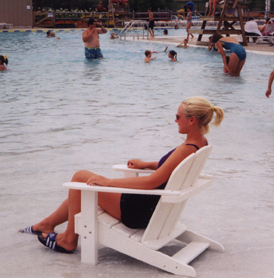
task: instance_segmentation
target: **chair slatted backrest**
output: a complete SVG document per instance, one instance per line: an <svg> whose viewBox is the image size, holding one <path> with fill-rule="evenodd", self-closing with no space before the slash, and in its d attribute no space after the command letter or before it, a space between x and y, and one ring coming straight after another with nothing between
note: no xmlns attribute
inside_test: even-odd
<svg viewBox="0 0 274 278"><path fill-rule="evenodd" d="M169 235L175 229L176 225L179 220L183 210L188 200L183 201L179 203L165 203L160 199L149 223L143 236L142 241L157 240L161 238ZM206 146L197 151L198 152L192 154L185 159L175 168L170 177L165 189L170 190L181 190L190 187L195 183L199 176L210 153L212 148L211 146Z"/></svg>
<svg viewBox="0 0 274 278"><path fill-rule="evenodd" d="M274 32L274 23L270 24L267 24L267 25L264 32L271 32L269 33Z"/></svg>

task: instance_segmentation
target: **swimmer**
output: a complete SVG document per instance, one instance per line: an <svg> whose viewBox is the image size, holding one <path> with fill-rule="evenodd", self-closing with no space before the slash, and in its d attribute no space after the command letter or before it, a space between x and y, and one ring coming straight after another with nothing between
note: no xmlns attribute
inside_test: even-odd
<svg viewBox="0 0 274 278"><path fill-rule="evenodd" d="M172 61L177 61L177 54L174 50L170 50L172 51L169 51L168 56L171 60Z"/></svg>
<svg viewBox="0 0 274 278"><path fill-rule="evenodd" d="M61 38L55 36L55 32L49 30L48 32L47 30L47 36L45 37L50 38L56 37L54 38L59 39Z"/></svg>
<svg viewBox="0 0 274 278"><path fill-rule="evenodd" d="M7 55L4 56L0 55L0 71L7 70L7 67L4 65L8 65L8 62Z"/></svg>
<svg viewBox="0 0 274 278"><path fill-rule="evenodd" d="M168 35L168 30L166 29L164 29L163 33L164 35Z"/></svg>
<svg viewBox="0 0 274 278"><path fill-rule="evenodd" d="M152 60L155 60L157 58L155 57L151 58L152 54L153 53L149 50L146 50L145 52L145 56L146 56L144 60L144 62L148 63Z"/></svg>
<svg viewBox="0 0 274 278"><path fill-rule="evenodd" d="M189 48L188 47L190 46L187 45L188 41L187 39L184 39L183 43L181 43L175 47Z"/></svg>
<svg viewBox="0 0 274 278"><path fill-rule="evenodd" d="M227 72L233 76L239 76L242 69L245 63L246 59L246 52L242 45L233 37L223 37L220 33L216 32L215 32L211 38L211 42L215 44L219 52L221 53L224 65L224 70L229 71ZM229 64L227 64L226 56L223 48L228 49L231 51L230 57Z"/></svg>
<svg viewBox="0 0 274 278"><path fill-rule="evenodd" d="M115 33L111 33L110 39L119 39L119 36Z"/></svg>
<svg viewBox="0 0 274 278"><path fill-rule="evenodd" d="M88 28L82 32L82 39L84 43L85 47L85 53L86 59L90 60L97 59L102 59L104 58L101 52L100 45L100 39L99 34L103 34L107 33L107 29L100 23L95 21L94 19L90 18L88 21Z"/></svg>

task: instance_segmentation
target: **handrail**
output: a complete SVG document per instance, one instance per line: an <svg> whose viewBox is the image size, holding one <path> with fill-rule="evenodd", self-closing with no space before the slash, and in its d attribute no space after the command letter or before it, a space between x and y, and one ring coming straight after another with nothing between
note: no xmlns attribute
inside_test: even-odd
<svg viewBox="0 0 274 278"><path fill-rule="evenodd" d="M121 40L123 36L125 41L126 39L126 37L127 33L132 26L137 23L139 23L143 25L143 40L145 35L144 34L145 26L147 23L147 21L141 20L131 20L131 21L127 23L125 27L124 27L120 33L120 38ZM148 37L148 34L147 35ZM133 36L134 38L134 35Z"/></svg>

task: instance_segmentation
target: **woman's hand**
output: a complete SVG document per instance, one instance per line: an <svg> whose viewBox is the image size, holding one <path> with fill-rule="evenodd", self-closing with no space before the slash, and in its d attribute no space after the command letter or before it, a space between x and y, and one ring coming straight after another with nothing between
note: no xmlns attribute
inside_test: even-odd
<svg viewBox="0 0 274 278"><path fill-rule="evenodd" d="M224 65L224 70L223 68L224 73L228 73L232 75L234 74L232 72L227 65Z"/></svg>
<svg viewBox="0 0 274 278"><path fill-rule="evenodd" d="M108 179L102 176L92 173L89 178L87 182L88 185L97 184L95 185L107 186Z"/></svg>
<svg viewBox="0 0 274 278"><path fill-rule="evenodd" d="M146 168L146 164L145 162L138 159L131 159L133 160L129 160L127 163L128 168L139 169Z"/></svg>

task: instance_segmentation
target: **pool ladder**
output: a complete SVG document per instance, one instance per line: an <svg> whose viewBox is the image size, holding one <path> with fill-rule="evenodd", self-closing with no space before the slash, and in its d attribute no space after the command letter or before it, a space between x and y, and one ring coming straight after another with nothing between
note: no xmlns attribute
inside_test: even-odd
<svg viewBox="0 0 274 278"><path fill-rule="evenodd" d="M126 37L133 37L133 39L137 38L139 40L140 36L143 40L144 39L149 37L149 33L147 29L147 34L145 34L146 25L148 30L148 25L147 27L148 22L143 20L131 20L131 21L127 23L125 27L124 27L120 33L120 39L122 39L126 40ZM142 31L144 32L141 34L137 34L129 35L127 34L130 29L133 25L137 25L139 27L143 27Z"/></svg>

